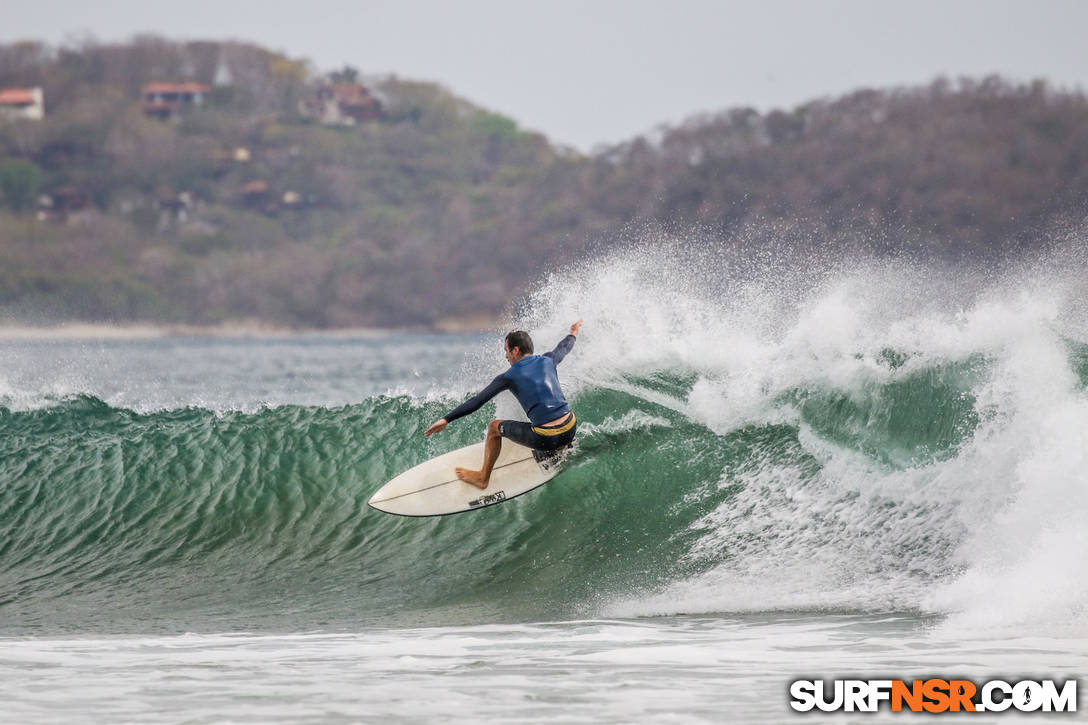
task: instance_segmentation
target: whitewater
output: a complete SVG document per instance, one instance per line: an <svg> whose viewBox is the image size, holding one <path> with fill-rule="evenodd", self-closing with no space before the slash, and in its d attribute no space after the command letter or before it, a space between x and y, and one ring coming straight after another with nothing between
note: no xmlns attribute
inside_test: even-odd
<svg viewBox="0 0 1088 725"><path fill-rule="evenodd" d="M480 438L489 416L523 417L510 396L427 440L422 430L502 370L502 330L470 335L393 334L359 338L319 335L234 339L182 337L146 341L0 341L0 694L16 722L321 722L400 721L739 722L792 720L787 683L803 677L1079 678L1088 662L1088 265L1074 252L984 272L915 263L800 264L773 258L738 267L720 248L693 252L655 243L552 273L516 304L512 324L530 330L539 348L556 344L574 319L585 318L584 332L558 372L580 423L578 444L563 474L531 495L477 512L440 519L404 519L369 510L366 498L399 471ZM877 721L912 717L885 711Z"/></svg>

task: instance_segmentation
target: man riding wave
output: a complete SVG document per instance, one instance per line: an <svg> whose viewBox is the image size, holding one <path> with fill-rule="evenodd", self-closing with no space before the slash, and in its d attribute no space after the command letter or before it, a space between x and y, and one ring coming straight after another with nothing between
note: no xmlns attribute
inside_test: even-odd
<svg viewBox="0 0 1088 725"><path fill-rule="evenodd" d="M511 390L529 417L530 423L511 420L492 420L487 427L483 467L479 470L456 468L458 478L481 489L487 489L493 468L501 450L503 436L535 450L553 451L570 445L574 440L577 424L574 414L570 411L559 384L556 367L571 350L583 321L579 320L570 327L570 333L550 352L539 355L533 355L533 343L528 333L520 330L508 333L504 340L504 351L511 368L498 376L483 390L431 425L425 432L426 437L441 431L452 421L474 412L503 390Z"/></svg>

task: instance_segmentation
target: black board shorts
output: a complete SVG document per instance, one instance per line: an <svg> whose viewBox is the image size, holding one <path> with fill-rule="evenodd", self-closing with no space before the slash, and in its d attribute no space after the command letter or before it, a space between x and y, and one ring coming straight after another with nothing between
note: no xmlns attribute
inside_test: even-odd
<svg viewBox="0 0 1088 725"><path fill-rule="evenodd" d="M499 425L499 435L534 450L547 451L553 451L570 445L574 440L577 427L577 422L572 412L570 419L556 426L546 426L536 427L526 422L510 420L500 420Z"/></svg>

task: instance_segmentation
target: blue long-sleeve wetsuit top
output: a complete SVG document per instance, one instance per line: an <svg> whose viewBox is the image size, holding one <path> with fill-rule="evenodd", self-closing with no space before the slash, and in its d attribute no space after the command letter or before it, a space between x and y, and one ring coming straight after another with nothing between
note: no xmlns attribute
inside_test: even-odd
<svg viewBox="0 0 1088 725"><path fill-rule="evenodd" d="M507 389L513 392L534 426L540 426L566 415L569 409L559 384L556 367L573 347L576 339L574 335L567 335L551 352L523 357L496 378L478 394L455 408L444 417L449 422L474 412L500 392Z"/></svg>

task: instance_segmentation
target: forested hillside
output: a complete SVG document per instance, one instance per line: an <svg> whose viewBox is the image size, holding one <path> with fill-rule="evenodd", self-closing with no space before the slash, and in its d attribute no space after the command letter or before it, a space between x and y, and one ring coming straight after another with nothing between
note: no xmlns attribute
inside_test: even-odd
<svg viewBox="0 0 1088 725"><path fill-rule="evenodd" d="M207 323L244 319L305 327L434 325L444 320L492 316L546 269L638 235L638 230L665 227L682 241L689 227L718 244L775 242L788 229L794 252L833 248L852 254L916 254L964 264L1034 249L1057 223L1080 222L1088 208L1088 104L1083 95L1052 90L1041 82L1021 87L998 79L935 82L926 87L857 93L766 114L743 108L707 115L589 155L578 154L433 84L390 77L370 78L349 67L325 73L300 60L247 44L138 38L127 44L52 48L34 42L0 46L0 88L43 88L44 119L0 118L0 311L13 320L90 320ZM331 97L347 109L357 96L374 105L366 116L338 121L327 113ZM186 82L196 89L193 102L169 104L154 89Z"/></svg>

